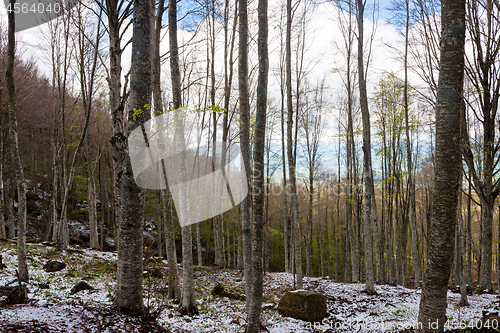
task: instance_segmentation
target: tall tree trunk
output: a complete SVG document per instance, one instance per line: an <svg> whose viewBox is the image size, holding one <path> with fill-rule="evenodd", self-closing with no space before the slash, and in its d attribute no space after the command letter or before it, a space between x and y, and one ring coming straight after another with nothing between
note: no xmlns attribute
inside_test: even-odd
<svg viewBox="0 0 500 333"><path fill-rule="evenodd" d="M420 258L417 243L416 203L415 181L413 174L414 167L413 166L411 146L409 117L408 82L408 55L409 39L410 17L410 8L409 0L405 0L405 9L406 13L405 24L405 41L404 64L404 86L403 93L405 116L405 128L407 152L407 162L408 174L410 210L411 236L412 253L414 277L414 286L416 287L420 286Z"/></svg>
<svg viewBox="0 0 500 333"><path fill-rule="evenodd" d="M239 12L239 24L238 28L239 38L238 72L240 107L240 135L242 162L245 169L246 181L242 186L250 186L250 140L249 136L250 126L250 113L248 79L248 4L246 0L238 0ZM246 295L252 295L252 272L253 268L252 263L253 258L252 253L251 208L251 192L241 203L242 235L243 264L244 268ZM246 309L251 309L251 298L246 296Z"/></svg>
<svg viewBox="0 0 500 333"><path fill-rule="evenodd" d="M268 0L259 0L258 3L258 56L259 64L257 84L257 104L255 134L255 140L253 152L253 158L254 164L252 189L254 193L253 199L254 213L253 227L252 254L253 268L252 293L246 297L251 297L251 306L248 312L248 321L246 333L256 333L261 332L260 325L260 316L263 293L263 232L265 223L264 216L264 201L265 197L264 182L264 159L266 124L267 96L269 62L268 53Z"/></svg>
<svg viewBox="0 0 500 333"><path fill-rule="evenodd" d="M145 200L145 191L136 184L133 173L129 152L125 153L125 162L122 180L121 214L122 218L118 230L118 253L116 303L118 307L140 312L144 312L142 277L143 279L143 223ZM144 123L150 119L149 106L151 102L151 48L152 38L150 18L153 14L154 5L150 0L134 2L134 11L132 43L130 108L128 112L128 134L140 126L145 132ZM138 118L136 110L143 110Z"/></svg>
<svg viewBox="0 0 500 333"><path fill-rule="evenodd" d="M286 169L285 141L284 121L284 108L282 104L281 115L282 143L282 154L283 176L283 217L284 233L283 231L284 242L285 272L291 273L290 266L290 227L288 209L288 194L287 190ZM283 104L284 99L282 94L282 102Z"/></svg>
<svg viewBox="0 0 500 333"><path fill-rule="evenodd" d="M353 114L354 110L353 103L353 90L351 65L353 42L353 22L352 14L353 6L351 1L348 2L348 9L347 36L344 36L346 48L346 82L345 86L347 94L347 128L346 149L347 157L346 161L347 181L346 216L347 231L349 242L348 241L349 261L351 269L351 274L350 281L359 281L360 271L360 263L358 254L359 242L356 214L354 212L355 201L354 190L354 186L356 182L355 159L354 125Z"/></svg>
<svg viewBox="0 0 500 333"><path fill-rule="evenodd" d="M153 33L153 40L152 47L153 51L152 60L152 87L154 111L155 116L160 117L164 113L163 100L161 86L161 72L160 49L162 22L163 16L165 9L165 0L159 0L155 14L151 19L152 21ZM161 200L162 195L161 192L157 192L157 238L158 256L163 257L163 238L162 217L163 207ZM160 146L165 145L162 134L159 138ZM162 117L160 120L158 126L163 127ZM164 160L161 161L162 171L164 170ZM166 178L165 174L162 175Z"/></svg>
<svg viewBox="0 0 500 333"><path fill-rule="evenodd" d="M109 75L108 80L110 109L112 114L113 132L111 139L113 159L113 190L114 224L115 228L121 224L121 191L126 145L126 138L124 116L125 104L129 95L124 90L122 93L122 57L123 49L121 45L122 35L122 24L130 15L133 2L126 4L124 0L106 0L105 5L108 24L109 46ZM119 241L115 231L114 235L116 244ZM123 14L119 11L123 7ZM125 82L125 87L127 86L127 82Z"/></svg>
<svg viewBox="0 0 500 333"><path fill-rule="evenodd" d="M280 57L280 85L281 107L281 136L282 160L283 182L283 219L284 231L283 235L284 239L284 254L285 258L284 262L285 266L285 272L291 272L290 267L290 233L291 235L290 229L288 197L287 180L287 174L285 146L286 145L285 118L285 98L286 90L285 86L286 80L284 59L283 54L287 53L283 51L284 46L283 44L282 33L280 33L281 42Z"/></svg>
<svg viewBox="0 0 500 333"><path fill-rule="evenodd" d="M175 131L174 135L176 144L176 149L179 155L177 163L177 171L181 182L186 181L186 159L184 125L184 116L180 109L182 103L181 86L181 79L179 65L179 53L177 37L177 6L175 0L169 3L168 9L170 64L172 86L173 108L176 109L174 116L175 118ZM183 287L181 305L181 313L189 315L197 313L195 298L193 274L192 231L191 225L182 225L182 247L183 269ZM179 215L189 216L189 205L186 186L181 184L179 194L179 207L176 208Z"/></svg>
<svg viewBox="0 0 500 333"><path fill-rule="evenodd" d="M359 82L360 100L363 128L363 153L364 157L363 170L363 175L365 188L364 201L364 234L366 278L366 291L371 294L375 293L374 285L373 262L372 224L372 198L374 198L374 190L372 166L371 153L371 145L370 116L368 106L368 100L366 88L366 81L363 60L363 36L364 4L363 0L357 0L358 39L358 70Z"/></svg>
<svg viewBox="0 0 500 333"><path fill-rule="evenodd" d="M464 65L465 17L465 0L442 0L441 21L442 31L438 94L436 112L436 128L435 175L432 222L429 236L432 240L429 245L418 318L419 326L419 332L442 332L446 319L446 300L448 281L450 274L453 255L455 236L454 232L457 218L457 198L461 169L461 135L460 131L463 105L462 100ZM436 323L437 328L429 326Z"/></svg>
<svg viewBox="0 0 500 333"><path fill-rule="evenodd" d="M291 60L291 36L292 14L292 7L291 0L287 0L286 8L287 12L286 37L286 66L287 108L287 150L289 169L290 192L293 232L294 254L294 264L297 281L296 288L301 290L303 285L302 272L301 238L300 223L298 213L297 188L296 179L296 159L294 154L293 125L292 83ZM295 128L299 125L296 123Z"/></svg>
<svg viewBox="0 0 500 333"><path fill-rule="evenodd" d="M17 183L18 197L18 226L17 249L19 281L28 282L29 278L26 257L26 192L27 190L24 175L23 165L19 151L19 144L17 122L16 97L14 77L15 45L15 18L14 11L8 12L8 34L7 57L7 63L5 75L8 97L7 103L10 128L10 147L13 163L14 161L14 171ZM16 0L10 0L9 5L14 8Z"/></svg>

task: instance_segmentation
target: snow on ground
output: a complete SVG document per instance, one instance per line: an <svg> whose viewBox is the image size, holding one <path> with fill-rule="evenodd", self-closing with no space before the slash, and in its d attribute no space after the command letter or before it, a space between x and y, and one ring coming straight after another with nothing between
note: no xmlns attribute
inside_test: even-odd
<svg viewBox="0 0 500 333"><path fill-rule="evenodd" d="M243 332L245 321L245 302L212 296L211 291L216 284L222 282L244 289L244 271L227 269L223 270L209 267L195 268L195 288L199 313L193 317L179 316L177 305L164 299L165 283L163 279L145 278L144 283L144 299L152 314L157 316L156 322L122 314L113 308L113 296L115 288L116 253L103 252L73 248L60 252L40 244L28 244L28 260L30 276L28 287L29 304L2 308L0 312L0 332L21 332L30 327L37 327L48 332L113 332L121 330L128 332L156 332L159 324L171 332ZM337 283L323 278L304 278L304 289L322 292L327 297L328 311L327 317L320 323L312 324L279 315L276 308L280 298L285 292L294 290L293 275L286 273L267 273L264 279L262 325L271 333L340 332L395 332L414 327L417 319L420 290L409 289L399 286L379 285L375 287L378 295L372 296L362 292L365 285ZM498 308L500 301L499 296L486 294L469 296L470 307L457 307L461 295L448 292L448 303L447 314L451 328L457 328L458 322L470 324L482 318L482 310ZM7 267L0 271L0 285L16 285L15 274L17 259L14 245L10 243L0 243L0 252ZM48 273L43 270L43 264L52 259L66 262L66 268L59 272ZM95 289L71 295L69 290L83 279ZM155 260L156 264L166 274L166 261Z"/></svg>

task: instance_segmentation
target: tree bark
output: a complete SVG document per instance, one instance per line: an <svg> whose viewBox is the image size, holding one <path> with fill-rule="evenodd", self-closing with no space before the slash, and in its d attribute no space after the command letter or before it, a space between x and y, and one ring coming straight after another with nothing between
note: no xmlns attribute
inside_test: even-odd
<svg viewBox="0 0 500 333"><path fill-rule="evenodd" d="M451 270L455 238L455 228L457 220L457 198L461 169L461 118L464 65L465 17L465 0L454 1L450 0L443 0L442 5L441 24L442 28L441 45L441 51L436 113L436 128L435 175L432 222L429 235L431 239L428 252L418 318L419 326L418 332L443 332L446 316L446 300L448 281Z"/></svg>

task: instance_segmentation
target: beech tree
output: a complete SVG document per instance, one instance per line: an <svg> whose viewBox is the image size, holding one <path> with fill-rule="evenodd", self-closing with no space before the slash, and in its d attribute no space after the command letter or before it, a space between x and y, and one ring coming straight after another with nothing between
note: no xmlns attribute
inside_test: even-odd
<svg viewBox="0 0 500 333"><path fill-rule="evenodd" d="M265 222L264 217L264 200L265 196L264 181L264 155L266 132L266 124L268 73L269 68L268 45L268 0L258 0L258 40L257 38L259 64L257 86L257 107L255 131L255 142L253 152L254 169L253 170L253 181L252 185L254 213L253 223L252 256L253 267L252 272L253 277L251 294L247 294L251 305L248 311L248 321L246 333L256 333L260 332L260 316L263 293L263 231Z"/></svg>
<svg viewBox="0 0 500 333"><path fill-rule="evenodd" d="M366 291L371 294L375 293L374 284L373 261L372 224L372 202L375 198L374 193L374 188L371 153L371 146L370 115L369 113L364 62L364 55L363 51L364 43L364 23L363 25L365 4L364 0L357 0L356 14L358 29L358 69L360 100L363 128L363 151L364 161L363 165L364 193L364 232L366 283ZM376 220L376 209L374 215Z"/></svg>
<svg viewBox="0 0 500 333"><path fill-rule="evenodd" d="M122 218L118 227L118 257L117 270L116 305L122 308L138 312L144 312L142 277L143 279L143 222L145 199L144 190L137 185L134 178L129 152L126 150L122 182L121 213ZM150 114L147 110L150 104L151 94L151 54L152 30L150 18L153 14L154 5L152 0L134 1L134 11L131 70L130 95L127 129L129 134L150 119ZM139 117L136 110L142 110Z"/></svg>
<svg viewBox="0 0 500 333"><path fill-rule="evenodd" d="M463 105L462 93L463 89L464 67L465 21L465 0L452 1L448 0L442 0L441 25L442 29L439 79L437 89L436 124L436 142L435 161L434 194L429 247L427 251L427 264L425 270L418 320L419 325L418 332L443 332L446 318L448 280L450 275L455 243L455 231L457 220L457 194L460 186L461 162L461 135L460 131Z"/></svg>
<svg viewBox="0 0 500 333"><path fill-rule="evenodd" d="M250 185L250 109L249 97L248 68L248 4L246 0L238 0L239 15L238 32L239 36L238 47L238 79L240 103L240 140L242 161L245 172L246 180L246 184ZM243 200L241 204L242 246L244 271L245 289L246 295L251 295L252 291L252 245L251 222L251 190ZM251 298L246 296L246 309L251 309Z"/></svg>

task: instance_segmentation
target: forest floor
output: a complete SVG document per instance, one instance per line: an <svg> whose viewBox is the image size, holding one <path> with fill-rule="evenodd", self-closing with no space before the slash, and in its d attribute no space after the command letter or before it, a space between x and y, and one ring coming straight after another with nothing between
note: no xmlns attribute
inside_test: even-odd
<svg viewBox="0 0 500 333"><path fill-rule="evenodd" d="M145 269L155 274L145 274L144 285L144 301L149 313L148 317L135 317L119 312L113 305L113 297L115 289L116 253L82 249L76 247L60 252L51 247L31 243L27 245L30 281L27 285L29 300L27 304L4 307L0 309L0 332L180 332L244 332L245 318L244 301L212 296L211 291L216 284L223 282L244 289L243 271L234 269L219 269L208 267L195 268L195 285L199 314L191 317L179 315L176 304L165 300L165 279L152 277L160 272L166 276L166 261L158 258L146 260ZM363 284L344 284L321 278L304 278L304 289L319 291L327 297L328 313L324 321L313 325L303 321L280 316L276 309L280 297L286 292L294 289L293 275L286 273L266 273L264 280L262 322L263 330L271 333L334 332L409 332L417 320L420 290L388 285L376 285L377 295L373 296L363 293ZM449 291L447 314L450 329L458 328L458 324L473 326L483 317L484 311L499 311L500 299L497 294L472 295L468 297L470 307L457 307L461 296ZM0 242L0 253L3 257L4 268L0 270L0 286L14 286L18 284L15 276L17 261L16 251L14 242ZM61 271L49 273L42 268L49 259L64 262L67 266ZM94 289L71 294L71 288L83 279Z"/></svg>

